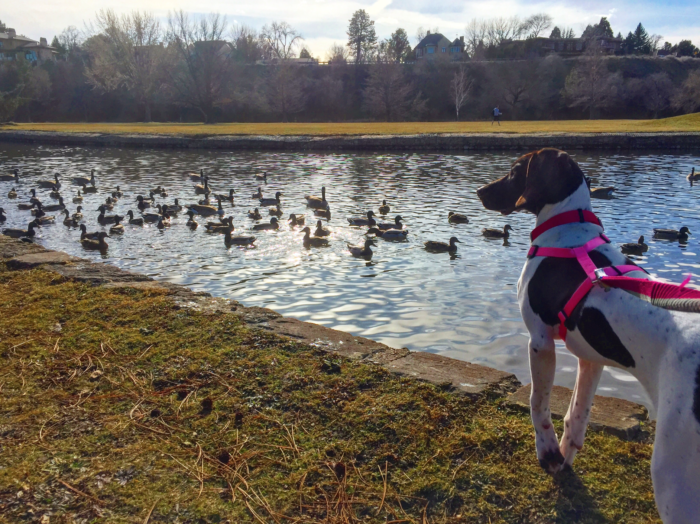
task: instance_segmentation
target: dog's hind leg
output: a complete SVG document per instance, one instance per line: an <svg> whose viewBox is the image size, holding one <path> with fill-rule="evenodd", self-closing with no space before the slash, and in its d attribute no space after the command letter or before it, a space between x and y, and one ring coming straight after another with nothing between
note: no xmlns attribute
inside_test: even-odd
<svg viewBox="0 0 700 524"><path fill-rule="evenodd" d="M577 379L567 414L564 419L564 430L560 446L561 452L565 459L565 465L571 466L577 453L583 446L586 430L595 393L604 366L583 359L579 359Z"/></svg>

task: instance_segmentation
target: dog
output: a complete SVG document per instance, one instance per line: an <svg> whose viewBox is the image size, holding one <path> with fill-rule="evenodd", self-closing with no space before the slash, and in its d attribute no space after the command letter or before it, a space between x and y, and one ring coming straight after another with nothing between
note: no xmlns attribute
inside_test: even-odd
<svg viewBox="0 0 700 524"><path fill-rule="evenodd" d="M555 372L555 340L561 338L559 313L587 277L577 259L530 256L524 266L518 284L518 299L522 317L530 336L528 347L531 376L531 416L535 431L537 456L542 467L552 475L572 465L577 452L582 448L594 396L604 365L626 369L635 376L647 391L657 412L656 437L651 470L657 507L665 524L700 522L700 321L698 314L661 309L620 289L594 285L564 322L567 349L578 358L577 378L570 405L564 421L564 431L560 442L552 425L549 403ZM508 214L523 211L535 214L538 226L564 212L591 209L588 183L576 162L564 151L548 148L521 156L504 177L478 189L477 195L486 209ZM533 245L544 247L577 248L602 234L602 226L582 221L551 228L535 239ZM635 264L610 243L604 243L588 253L597 268ZM633 269L625 276L650 279L646 272Z"/></svg>

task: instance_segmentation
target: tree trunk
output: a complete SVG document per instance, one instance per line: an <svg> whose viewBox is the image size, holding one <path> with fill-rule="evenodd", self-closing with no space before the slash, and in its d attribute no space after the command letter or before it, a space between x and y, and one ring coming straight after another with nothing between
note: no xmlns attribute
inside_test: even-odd
<svg viewBox="0 0 700 524"><path fill-rule="evenodd" d="M152 120L151 110L151 106L150 102L147 101L145 104L145 110L144 121L149 124Z"/></svg>

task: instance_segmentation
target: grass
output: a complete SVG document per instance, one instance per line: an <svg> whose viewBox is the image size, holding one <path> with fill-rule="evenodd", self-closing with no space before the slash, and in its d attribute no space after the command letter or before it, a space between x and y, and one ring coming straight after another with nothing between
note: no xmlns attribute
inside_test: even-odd
<svg viewBox="0 0 700 524"><path fill-rule="evenodd" d="M332 359L320 350L245 327L231 314L205 314L178 308L158 291L101 288L69 281L43 270L11 272L0 266L0 391L0 522L241 522L274 523L314 522L441 523L658 522L650 478L651 444L625 442L601 433L591 433L571 473L552 478L538 468L529 416L505 407L499 399L471 401L433 385L393 376L378 366Z"/></svg>
<svg viewBox="0 0 700 524"><path fill-rule="evenodd" d="M486 122L407 122L385 123L380 122L362 123L230 123L207 125L203 124L143 123L46 123L14 124L0 129L62 132L133 134L155 134L201 136L220 135L302 135L313 136L336 135L370 135L440 133L511 133L515 134L538 133L643 133L670 132L700 132L700 112L677 117L655 120L586 120L564 121L504 121L500 127L492 125L490 121Z"/></svg>

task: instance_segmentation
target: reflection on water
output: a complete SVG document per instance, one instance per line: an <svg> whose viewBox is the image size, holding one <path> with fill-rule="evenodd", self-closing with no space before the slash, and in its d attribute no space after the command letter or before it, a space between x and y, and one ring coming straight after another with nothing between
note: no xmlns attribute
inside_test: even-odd
<svg viewBox="0 0 700 524"><path fill-rule="evenodd" d="M391 346L433 352L514 372L522 382L529 382L526 347L527 337L516 302L516 285L529 243L528 235L535 221L531 215L517 214L506 219L515 228L508 240L483 238L480 232L483 227L503 228L505 218L481 208L474 189L506 173L516 153L442 154L346 154L202 152L36 147L1 144L0 155L3 173L17 167L25 177L16 187L21 198L10 202L6 195L13 183L0 182L0 204L8 213L7 227L27 226L29 212L16 209L36 180L48 178L55 170L65 175L63 192L71 212L75 210L69 178L97 169L98 194L85 195L84 212L89 230L99 229L96 208L118 184L125 194L113 211L122 215L135 207L135 195L163 185L169 196L156 201L188 203L199 201L185 172L204 169L216 194L236 190L235 206L225 203L226 214L233 215L237 234L249 231L253 223L246 214L257 202L250 197L261 184L266 197L282 191L283 224L278 232L258 232L255 248L225 248L222 235L207 234L202 226L195 232L185 227L187 216L181 215L162 233L152 224L142 228L126 225L126 235L109 239L108 263L252 305L269 307L286 315L375 339ZM640 261L653 275L680 282L688 272L697 278L699 229L696 215L700 186L690 189L684 175L698 159L692 155L575 153L576 160L595 184L616 186L615 199L593 201L613 242L632 242L644 234L650 249ZM399 213L410 232L406 241L377 240L372 261L354 258L347 252L347 243L360 244L365 230L349 226L345 218L377 209L386 198L392 210L382 221L390 221ZM318 194L325 184L332 211L330 247L303 249L301 228L288 227L289 213L306 214L307 224L313 215L305 206L304 194ZM69 230L59 223L40 229L38 243L94 260L101 260L101 254L82 250L77 230ZM639 384L626 372L607 369L599 392L649 404ZM652 240L652 227L680 227L684 224L698 234L685 244ZM576 359L560 346L556 383L571 387L575 380ZM422 242L432 239L446 241L454 235L462 242L456 255L426 253ZM468 214L470 223L452 225L446 220L449 210ZM254 180L254 173L268 171L268 184ZM47 189L37 191L44 202L50 201Z"/></svg>

